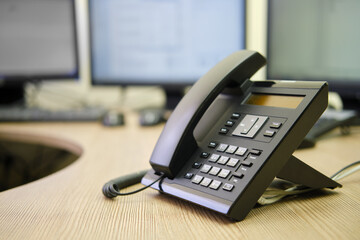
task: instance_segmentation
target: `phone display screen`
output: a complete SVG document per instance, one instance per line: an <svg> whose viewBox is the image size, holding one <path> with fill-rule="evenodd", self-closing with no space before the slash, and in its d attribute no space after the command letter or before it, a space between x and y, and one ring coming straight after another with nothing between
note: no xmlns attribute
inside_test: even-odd
<svg viewBox="0 0 360 240"><path fill-rule="evenodd" d="M246 102L246 104L258 105L265 106L277 107L284 108L290 108L295 109L300 104L304 97L305 96L285 95L274 95L262 94L252 93Z"/></svg>

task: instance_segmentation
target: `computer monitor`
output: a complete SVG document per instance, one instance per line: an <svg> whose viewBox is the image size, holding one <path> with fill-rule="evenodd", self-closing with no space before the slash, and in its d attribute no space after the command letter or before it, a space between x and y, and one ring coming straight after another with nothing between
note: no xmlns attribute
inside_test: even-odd
<svg viewBox="0 0 360 240"><path fill-rule="evenodd" d="M0 0L0 103L6 104L24 103L24 87L27 82L32 81L55 79L74 79L78 78L78 63L76 31L75 10L74 0Z"/></svg>
<svg viewBox="0 0 360 240"><path fill-rule="evenodd" d="M177 101L171 102L170 98L179 94L181 98L183 87L190 86L219 61L231 53L245 48L245 0L150 0L89 0L90 49L91 59L91 77L93 85L117 85L121 86L152 85L158 85L163 87L167 94L167 108L173 108Z"/></svg>
<svg viewBox="0 0 360 240"><path fill-rule="evenodd" d="M343 100L346 108L359 108L360 90L360 28L358 25L360 22L360 1L356 0L326 1L328 0L271 0L268 5L268 14L267 79L273 79L304 80L317 80L328 81L330 90L339 93Z"/></svg>

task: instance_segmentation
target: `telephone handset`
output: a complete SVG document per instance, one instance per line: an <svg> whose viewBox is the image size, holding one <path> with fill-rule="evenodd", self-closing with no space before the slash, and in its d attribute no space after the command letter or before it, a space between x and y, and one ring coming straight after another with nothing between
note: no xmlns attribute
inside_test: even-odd
<svg viewBox="0 0 360 240"><path fill-rule="evenodd" d="M168 177L173 178L178 172L182 166L183 162L186 161L197 147L193 134L194 129L201 117L209 106L225 87L244 84L245 80L249 78L260 68L265 64L266 60L259 53L250 51L243 51L232 54L214 67L194 84L194 85L180 102L168 120L151 156L150 163L154 170L163 173Z"/></svg>
<svg viewBox="0 0 360 240"><path fill-rule="evenodd" d="M328 89L327 82L261 81L250 81L250 77L265 64L266 60L258 52L243 50L232 54L216 65L193 86L180 102L168 120L158 140L150 160L152 168L142 179L143 185L150 185L161 175L165 177L151 187L166 193L200 205L224 214L236 220L242 220L248 213L275 177L313 188L335 188L341 185L307 165L292 155L305 136L326 108Z"/></svg>

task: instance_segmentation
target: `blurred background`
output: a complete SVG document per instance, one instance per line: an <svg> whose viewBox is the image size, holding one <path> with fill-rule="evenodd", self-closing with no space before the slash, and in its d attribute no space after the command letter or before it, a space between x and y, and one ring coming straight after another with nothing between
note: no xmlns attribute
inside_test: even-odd
<svg viewBox="0 0 360 240"><path fill-rule="evenodd" d="M338 108L358 109L360 96L360 47L360 31L356 24L360 22L360 2L355 0L338 1L332 0L300 1L268 0L212 0L204 1L174 0L73 0L1 0L0 7L0 92L2 96L8 95L1 105L7 107L21 104L27 108L36 108L56 111L60 110L98 108L99 112L153 109L173 109L183 92L216 63L232 52L242 49L256 50L268 58L268 65L257 73L252 79L322 80L329 81L330 89L338 93L334 105ZM24 89L24 93L13 90L19 87ZM38 44L30 45L31 40ZM21 96L10 99L17 94Z"/></svg>

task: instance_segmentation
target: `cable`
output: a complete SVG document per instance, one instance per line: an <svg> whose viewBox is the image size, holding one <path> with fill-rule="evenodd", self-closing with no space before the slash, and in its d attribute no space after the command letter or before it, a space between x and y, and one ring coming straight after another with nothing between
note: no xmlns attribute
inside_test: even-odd
<svg viewBox="0 0 360 240"><path fill-rule="evenodd" d="M121 193L120 190L124 188L135 184L140 182L142 178L147 172L149 170L144 170L142 171L120 177L109 181L103 186L102 191L105 196L109 198L113 198L117 196L122 196L134 194L144 190L159 181L159 180L164 178L163 174L162 176L161 176L150 184L146 186L131 192L129 192Z"/></svg>
<svg viewBox="0 0 360 240"><path fill-rule="evenodd" d="M307 187L303 185L296 185L298 186L293 186L288 188L284 190L274 190L270 189L266 190L262 196L258 199L258 204L262 205L266 205L274 203L281 200L283 198L287 196L300 194L315 190L315 189ZM330 178L335 181L336 181L341 179L359 170L360 170L360 161L357 161L353 163L349 165L348 165L337 172Z"/></svg>

